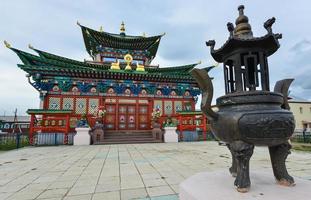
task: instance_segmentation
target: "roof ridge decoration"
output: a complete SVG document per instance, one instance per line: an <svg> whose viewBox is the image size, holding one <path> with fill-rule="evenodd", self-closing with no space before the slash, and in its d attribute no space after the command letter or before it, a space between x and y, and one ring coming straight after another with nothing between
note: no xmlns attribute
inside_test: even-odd
<svg viewBox="0 0 311 200"><path fill-rule="evenodd" d="M11 44L9 43L5 40L4 39L4 43L7 48L11 48Z"/></svg>

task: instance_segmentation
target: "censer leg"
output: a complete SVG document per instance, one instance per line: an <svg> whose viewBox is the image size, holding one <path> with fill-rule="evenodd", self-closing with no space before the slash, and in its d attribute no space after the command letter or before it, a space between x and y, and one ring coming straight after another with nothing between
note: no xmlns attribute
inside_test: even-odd
<svg viewBox="0 0 311 200"><path fill-rule="evenodd" d="M232 148L230 148L230 144L227 144L227 146L231 153L232 159L232 164L230 168L229 167L229 171L233 177L236 177L237 175L237 161L234 155Z"/></svg>
<svg viewBox="0 0 311 200"><path fill-rule="evenodd" d="M254 145L246 143L242 141L236 141L230 144L230 149L232 149L232 152L236 160L237 166L237 175L234 183L237 188L237 191L244 193L249 191L250 186L251 184L249 176L249 161L253 153Z"/></svg>
<svg viewBox="0 0 311 200"><path fill-rule="evenodd" d="M295 185L293 177L292 177L288 174L285 162L287 158L287 157L290 153L291 146L289 143L285 143L277 146L273 146L269 147L269 151L272 165L274 175L278 183L278 184L286 186L293 186Z"/></svg>

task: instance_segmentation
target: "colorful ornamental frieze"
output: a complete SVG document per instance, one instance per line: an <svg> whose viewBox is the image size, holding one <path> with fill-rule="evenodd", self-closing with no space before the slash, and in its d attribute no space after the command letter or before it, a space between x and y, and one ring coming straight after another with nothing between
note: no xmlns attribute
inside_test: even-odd
<svg viewBox="0 0 311 200"><path fill-rule="evenodd" d="M132 81L125 81L127 82L119 81L102 81L97 83L91 82L83 82L68 80L60 80L56 81L50 80L38 80L32 83L37 89L41 91L45 91L55 93L65 93L67 94L71 92L76 93L78 92L83 93L91 93L94 95L98 95L98 93L111 94L115 93L118 94L124 94L137 96L140 95L155 95L162 96L160 95L169 96L196 96L200 94L200 88L196 87L189 84L169 85L162 85L159 83L148 83Z"/></svg>

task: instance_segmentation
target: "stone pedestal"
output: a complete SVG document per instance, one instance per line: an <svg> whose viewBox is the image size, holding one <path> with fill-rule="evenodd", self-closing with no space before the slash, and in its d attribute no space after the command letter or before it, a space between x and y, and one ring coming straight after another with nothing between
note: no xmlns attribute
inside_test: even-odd
<svg viewBox="0 0 311 200"><path fill-rule="evenodd" d="M158 140L162 140L162 136L163 134L161 129L161 125L157 122L153 122L152 125L153 128L152 131L153 138Z"/></svg>
<svg viewBox="0 0 311 200"><path fill-rule="evenodd" d="M76 134L74 137L74 143L72 144L77 145L90 145L90 137L89 132L90 128L77 128L75 129L77 133Z"/></svg>
<svg viewBox="0 0 311 200"><path fill-rule="evenodd" d="M205 200L209 199L216 200L256 200L260 199L269 200L305 200L310 199L310 195L311 181L301 179L294 177L296 184L294 187L289 187L278 185L275 180L272 172L258 172L258 169L257 172L253 172L250 174L251 180L251 187L249 193L239 193L233 185L234 179L227 171L207 172L202 172L190 177L181 183L179 187L179 200Z"/></svg>
<svg viewBox="0 0 311 200"><path fill-rule="evenodd" d="M178 141L178 134L176 132L176 127L165 127L164 130L165 130L164 137L164 142L167 143L177 143Z"/></svg>

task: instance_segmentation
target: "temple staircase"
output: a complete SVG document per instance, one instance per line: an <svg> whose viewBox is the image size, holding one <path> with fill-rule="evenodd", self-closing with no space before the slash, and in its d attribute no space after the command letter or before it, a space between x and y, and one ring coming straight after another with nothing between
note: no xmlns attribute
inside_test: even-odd
<svg viewBox="0 0 311 200"><path fill-rule="evenodd" d="M101 141L93 143L96 145L103 144L126 144L145 143L160 143L163 141L158 139L153 138L151 131L142 131L144 132L138 131L134 132L124 131L113 131L109 132L105 132L104 137L105 138Z"/></svg>

